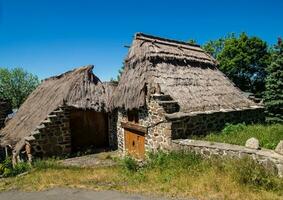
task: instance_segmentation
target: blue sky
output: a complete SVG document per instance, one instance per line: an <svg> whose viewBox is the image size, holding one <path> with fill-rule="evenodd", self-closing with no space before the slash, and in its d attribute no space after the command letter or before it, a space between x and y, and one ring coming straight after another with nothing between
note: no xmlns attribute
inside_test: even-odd
<svg viewBox="0 0 283 200"><path fill-rule="evenodd" d="M283 0L204 0L200 1L194 0L144 0L140 1L130 0L54 0L0 0L0 67L21 67L43 78L58 74L82 65L91 64L95 65L94 73L102 80L108 80L112 77L116 77L118 69L122 66L123 60L128 52L124 45L130 45L135 32L142 32L179 40L195 39L200 45L211 39L216 39L231 32L238 33L245 31L250 35L258 36L267 41L270 45L274 44L279 36L283 36Z"/></svg>

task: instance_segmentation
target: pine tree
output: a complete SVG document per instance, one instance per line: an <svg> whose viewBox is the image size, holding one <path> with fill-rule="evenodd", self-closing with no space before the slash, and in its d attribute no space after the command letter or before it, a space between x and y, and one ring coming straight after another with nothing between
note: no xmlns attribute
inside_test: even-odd
<svg viewBox="0 0 283 200"><path fill-rule="evenodd" d="M267 121L270 122L279 122L283 123L283 44L279 38L278 43L279 44L275 47L275 51L273 54L272 58L272 62L268 68L267 67L267 72L268 74L266 80L265 104L265 106L267 113Z"/></svg>

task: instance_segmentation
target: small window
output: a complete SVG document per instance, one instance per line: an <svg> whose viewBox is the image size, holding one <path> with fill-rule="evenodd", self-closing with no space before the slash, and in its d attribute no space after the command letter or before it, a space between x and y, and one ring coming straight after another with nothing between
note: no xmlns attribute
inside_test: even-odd
<svg viewBox="0 0 283 200"><path fill-rule="evenodd" d="M127 112L128 120L130 122L138 123L139 121L139 119L138 110L132 110Z"/></svg>

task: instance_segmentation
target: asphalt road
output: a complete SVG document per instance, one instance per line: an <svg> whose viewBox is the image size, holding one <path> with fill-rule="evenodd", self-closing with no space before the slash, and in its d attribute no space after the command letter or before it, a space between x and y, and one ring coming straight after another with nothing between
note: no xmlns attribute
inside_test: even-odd
<svg viewBox="0 0 283 200"><path fill-rule="evenodd" d="M70 189L57 188L53 189L39 192L28 192L14 191L4 192L0 193L0 200L168 200L170 199L149 197L144 196L127 194L114 191L94 191L79 189Z"/></svg>

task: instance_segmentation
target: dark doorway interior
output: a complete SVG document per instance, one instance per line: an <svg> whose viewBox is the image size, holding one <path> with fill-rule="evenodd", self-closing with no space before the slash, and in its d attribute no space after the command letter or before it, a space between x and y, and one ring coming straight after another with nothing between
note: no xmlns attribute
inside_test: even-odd
<svg viewBox="0 0 283 200"><path fill-rule="evenodd" d="M72 139L72 152L83 151L91 149L92 150L97 149L104 149L109 147L108 132L108 117L106 113L92 111L90 110L72 110L70 118L70 124Z"/></svg>

